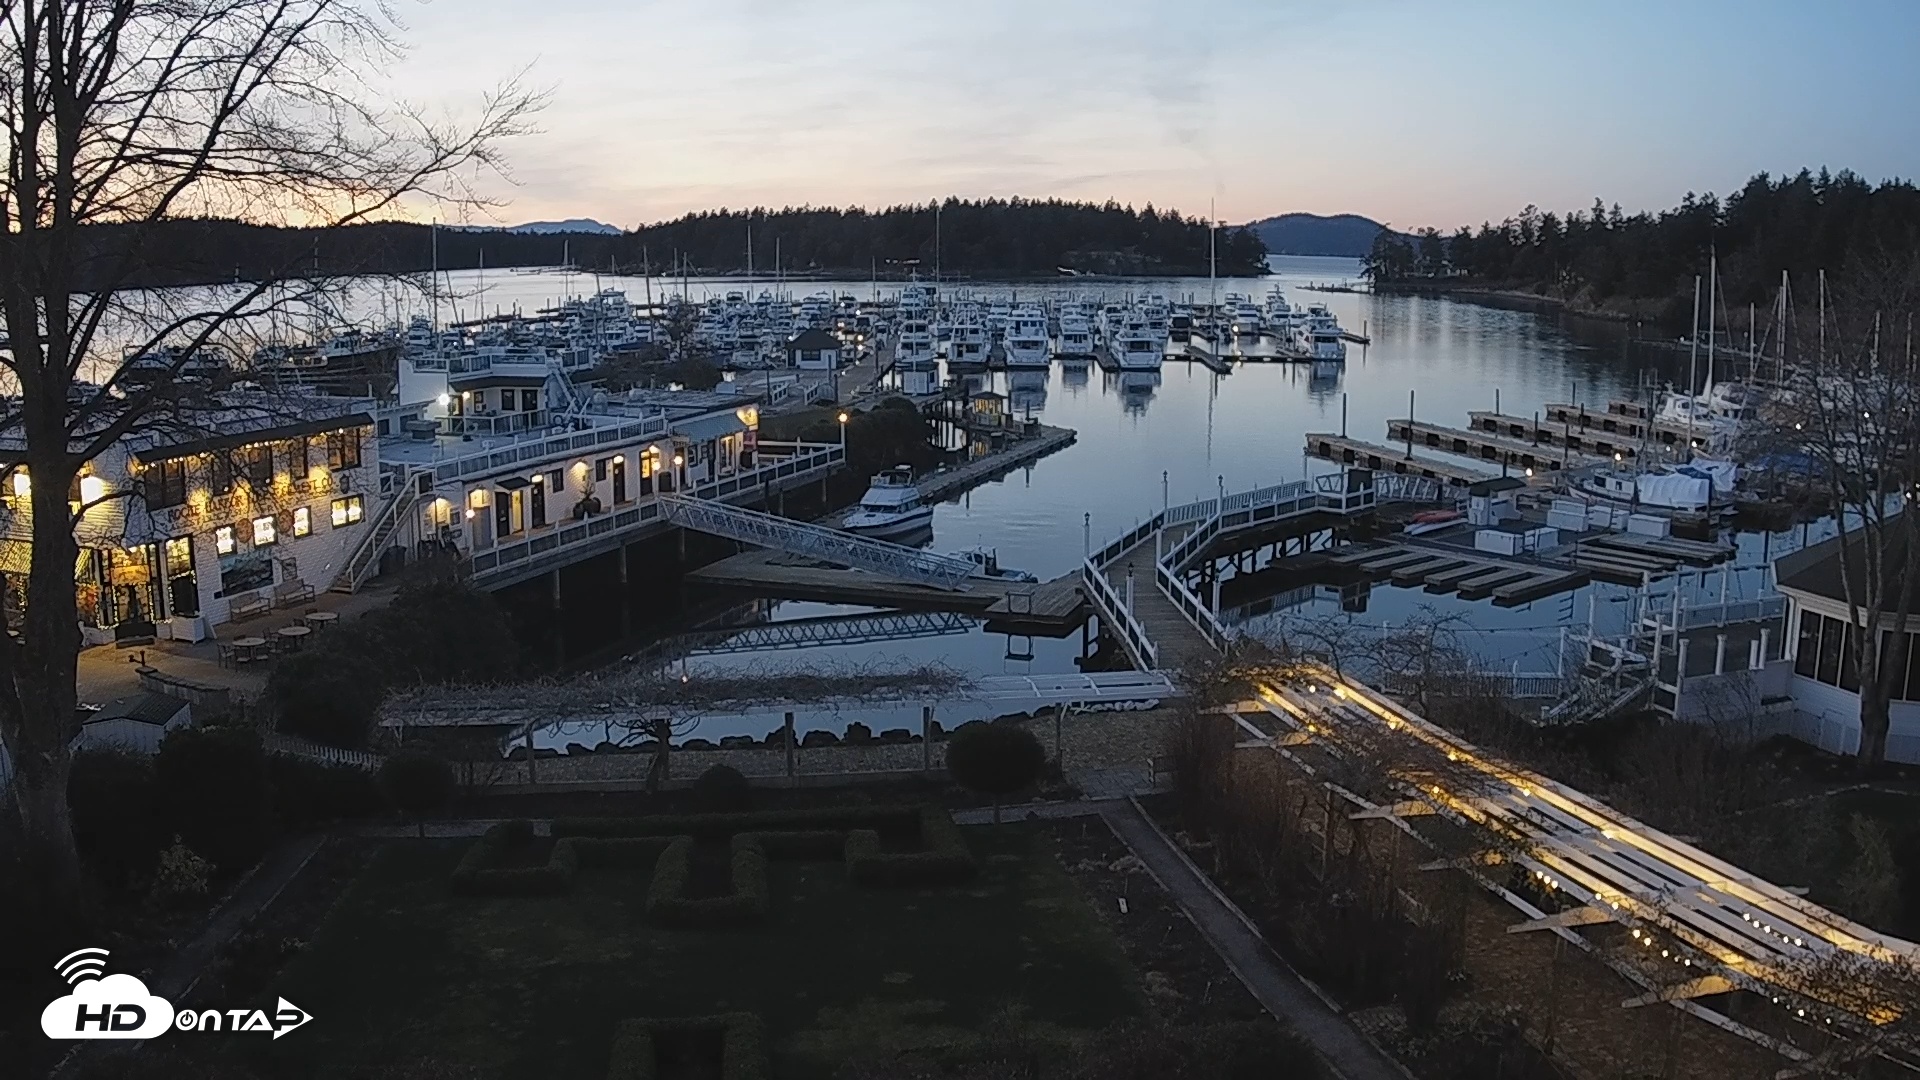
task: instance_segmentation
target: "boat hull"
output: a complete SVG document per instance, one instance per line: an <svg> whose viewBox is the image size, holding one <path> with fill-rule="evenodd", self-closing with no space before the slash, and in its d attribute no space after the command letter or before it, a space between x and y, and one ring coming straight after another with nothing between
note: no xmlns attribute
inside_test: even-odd
<svg viewBox="0 0 1920 1080"><path fill-rule="evenodd" d="M867 520L863 517L850 517L842 526L843 531L871 538L891 538L926 530L930 526L933 515L933 507L927 506L896 515L885 515L883 520Z"/></svg>

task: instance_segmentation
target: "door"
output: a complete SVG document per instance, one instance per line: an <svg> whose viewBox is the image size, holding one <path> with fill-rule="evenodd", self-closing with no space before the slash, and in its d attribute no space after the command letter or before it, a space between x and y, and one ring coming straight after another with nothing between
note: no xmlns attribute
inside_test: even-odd
<svg viewBox="0 0 1920 1080"><path fill-rule="evenodd" d="M627 480L626 463L623 457L615 459L612 463L612 492L613 502L617 504L627 502Z"/></svg>
<svg viewBox="0 0 1920 1080"><path fill-rule="evenodd" d="M544 527L547 523L547 511L546 488L544 478L536 478L526 490L530 504L531 518L531 527L535 528Z"/></svg>

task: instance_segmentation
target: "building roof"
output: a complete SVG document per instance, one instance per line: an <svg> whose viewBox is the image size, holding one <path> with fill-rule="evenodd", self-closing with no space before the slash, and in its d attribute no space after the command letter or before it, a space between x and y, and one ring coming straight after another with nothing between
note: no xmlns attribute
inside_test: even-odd
<svg viewBox="0 0 1920 1080"><path fill-rule="evenodd" d="M1802 549L1782 557L1774 562L1777 587L1845 603L1847 596L1840 555L1842 540L1860 553L1854 558L1864 558L1866 538L1864 529L1856 529ZM1893 527L1888 536L1881 579L1890 583L1899 582L1907 570L1908 549L1905 529ZM1888 523L1897 526L1897 516Z"/></svg>
<svg viewBox="0 0 1920 1080"><path fill-rule="evenodd" d="M184 700L156 692L143 691L108 702L82 722L95 723L120 719L128 719L163 727L189 705Z"/></svg>
<svg viewBox="0 0 1920 1080"><path fill-rule="evenodd" d="M274 426L246 429L189 441L135 450L132 456L145 465L268 441L286 439L372 425L372 417L366 412L357 411L308 420L283 423Z"/></svg>
<svg viewBox="0 0 1920 1080"><path fill-rule="evenodd" d="M671 425L671 432L690 441L704 441L718 439L728 435L747 430L747 424L737 416L736 410L682 421L678 420Z"/></svg>
<svg viewBox="0 0 1920 1080"><path fill-rule="evenodd" d="M1525 487L1525 481L1519 477L1506 477L1492 478L1475 482L1467 488L1470 496L1486 496Z"/></svg>
<svg viewBox="0 0 1920 1080"><path fill-rule="evenodd" d="M790 350L805 351L839 350L842 346L841 341L831 333L817 328L810 328L789 341L788 346Z"/></svg>
<svg viewBox="0 0 1920 1080"><path fill-rule="evenodd" d="M518 387L537 388L543 386L548 378L544 375L522 374L508 374L486 371L449 377L448 383L451 388L463 390L499 387Z"/></svg>

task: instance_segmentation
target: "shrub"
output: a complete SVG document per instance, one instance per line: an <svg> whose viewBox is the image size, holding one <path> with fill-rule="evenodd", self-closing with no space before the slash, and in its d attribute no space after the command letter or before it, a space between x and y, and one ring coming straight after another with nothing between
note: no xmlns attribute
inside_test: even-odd
<svg viewBox="0 0 1920 1080"><path fill-rule="evenodd" d="M68 801L77 846L105 888L123 890L151 873L170 836L156 814L157 786L153 760L147 756L117 751L81 751L75 755L69 780Z"/></svg>
<svg viewBox="0 0 1920 1080"><path fill-rule="evenodd" d="M920 813L920 830L923 850L916 852L884 852L877 831L860 828L848 834L844 849L849 878L858 885L870 887L949 885L969 879L977 872L977 865L959 829L945 810L937 807L924 807Z"/></svg>
<svg viewBox="0 0 1920 1080"><path fill-rule="evenodd" d="M949 743L946 757L948 769L955 780L967 789L993 796L994 822L999 823L1001 799L1028 788L1041 778L1045 765L1045 752L1038 739L1025 729L1005 724L983 724L968 727L956 733Z"/></svg>
<svg viewBox="0 0 1920 1080"><path fill-rule="evenodd" d="M328 745L350 749L364 749L385 692L384 682L368 660L343 645L325 645L280 659L269 676L264 695L278 716L279 729Z"/></svg>
<svg viewBox="0 0 1920 1080"><path fill-rule="evenodd" d="M424 815L445 806L454 794L454 778L451 768L442 758L425 752L409 751L393 755L382 763L378 776L379 786L391 805L401 812L414 816L419 826L420 835L424 836Z"/></svg>
<svg viewBox="0 0 1920 1080"><path fill-rule="evenodd" d="M751 799L751 787L748 780L738 770L723 764L716 764L703 771L693 784L693 791L698 801L706 809L717 812L744 811Z"/></svg>
<svg viewBox="0 0 1920 1080"><path fill-rule="evenodd" d="M268 755L267 770L272 789L272 804L276 818L285 828L304 829L324 822L372 816L384 809L386 804L374 775L366 770L354 767L333 765L285 755Z"/></svg>
<svg viewBox="0 0 1920 1080"><path fill-rule="evenodd" d="M727 895L694 899L686 896L695 841L690 837L674 837L655 865L646 900L647 916L663 924L680 928L712 928L741 925L764 918L769 903L765 851L752 834L735 834L730 843L730 866L733 891Z"/></svg>
<svg viewBox="0 0 1920 1080"><path fill-rule="evenodd" d="M241 869L259 858L273 834L271 793L264 753L257 732L244 727L179 728L166 736L154 761L160 819L173 832L224 872Z"/></svg>
<svg viewBox="0 0 1920 1080"><path fill-rule="evenodd" d="M632 1019L618 1022L609 1059L608 1080L654 1080L661 1075L658 1044L674 1036L719 1036L720 1045L720 1080L763 1080L770 1075L764 1025L757 1015L742 1012L701 1017Z"/></svg>
<svg viewBox="0 0 1920 1080"><path fill-rule="evenodd" d="M159 854L149 895L149 901L158 907L167 907L206 896L210 889L213 865L192 851L176 836L172 845Z"/></svg>
<svg viewBox="0 0 1920 1080"><path fill-rule="evenodd" d="M523 819L502 822L490 827L463 855L452 874L451 885L454 892L465 895L516 896L551 895L567 891L578 865L578 855L572 845L556 844L546 865L526 867L501 867L496 865L511 848L531 844L533 837L532 822Z"/></svg>

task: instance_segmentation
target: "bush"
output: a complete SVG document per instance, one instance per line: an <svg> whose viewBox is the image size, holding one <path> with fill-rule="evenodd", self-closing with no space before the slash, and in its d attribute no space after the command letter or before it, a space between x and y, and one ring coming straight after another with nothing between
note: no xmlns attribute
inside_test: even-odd
<svg viewBox="0 0 1920 1080"><path fill-rule="evenodd" d="M416 818L424 837L424 815L443 807L451 800L455 785L452 770L442 758L425 752L409 751L393 755L383 762L378 773L379 787L393 808Z"/></svg>
<svg viewBox="0 0 1920 1080"><path fill-rule="evenodd" d="M170 733L162 743L154 764L160 818L165 826L221 870L229 872L246 867L260 858L274 832L266 758L257 733L250 728L223 727L215 728L181 728Z"/></svg>
<svg viewBox="0 0 1920 1080"><path fill-rule="evenodd" d="M751 787L749 781L738 770L723 764L716 764L703 771L693 785L694 794L701 805L712 812L727 812L744 810L751 801Z"/></svg>
<svg viewBox="0 0 1920 1080"><path fill-rule="evenodd" d="M331 746L349 749L365 748L386 687L371 663L344 646L322 646L280 659L269 676L264 695L279 718L279 729Z"/></svg>
<svg viewBox="0 0 1920 1080"><path fill-rule="evenodd" d="M127 889L151 873L170 836L157 814L157 785L153 760L148 756L117 751L81 751L75 755L69 781L68 800L77 847L104 887L114 891Z"/></svg>
<svg viewBox="0 0 1920 1080"><path fill-rule="evenodd" d="M677 1036L718 1036L720 1045L719 1080L763 1080L770 1075L764 1025L756 1014L734 1013L702 1017L629 1019L618 1023L609 1059L608 1080L655 1080L660 1075L659 1044Z"/></svg>
<svg viewBox="0 0 1920 1080"><path fill-rule="evenodd" d="M463 855L452 874L451 887L455 893L465 895L522 896L559 894L568 889L578 864L578 854L571 845L556 844L546 865L508 868L496 866L511 848L532 844L533 829L531 821L522 819L501 822L489 828Z"/></svg>
<svg viewBox="0 0 1920 1080"><path fill-rule="evenodd" d="M865 887L930 886L954 884L971 878L977 871L977 864L949 813L939 807L926 807L920 811L920 830L923 850L916 852L884 852L877 831L861 828L848 834L844 851L850 881Z"/></svg>
<svg viewBox="0 0 1920 1080"><path fill-rule="evenodd" d="M149 894L149 901L157 907L167 907L205 897L210 889L213 865L192 851L176 836L172 845L159 854Z"/></svg>
<svg viewBox="0 0 1920 1080"><path fill-rule="evenodd" d="M285 828L306 829L325 822L373 816L387 806L373 773L356 767L331 765L286 755L268 755L267 770L272 789L272 804L276 818Z"/></svg>
<svg viewBox="0 0 1920 1080"><path fill-rule="evenodd" d="M733 891L727 895L694 899L686 895L695 840L690 837L674 837L657 861L647 894L646 909L648 917L670 927L703 929L742 925L764 918L769 903L765 851L753 834L735 834L730 843L730 866Z"/></svg>
<svg viewBox="0 0 1920 1080"><path fill-rule="evenodd" d="M1001 798L1029 788L1041 778L1045 767L1045 751L1037 738L1025 729L1006 724L985 724L963 728L949 741L946 758L948 771L958 783L972 791L992 795L994 802L994 822L999 823Z"/></svg>

